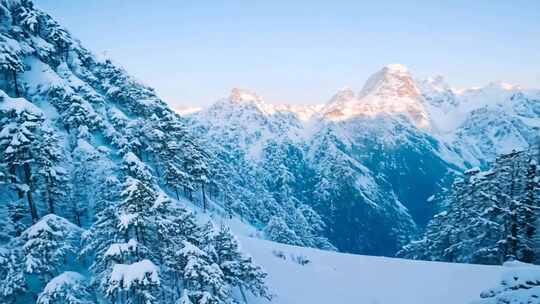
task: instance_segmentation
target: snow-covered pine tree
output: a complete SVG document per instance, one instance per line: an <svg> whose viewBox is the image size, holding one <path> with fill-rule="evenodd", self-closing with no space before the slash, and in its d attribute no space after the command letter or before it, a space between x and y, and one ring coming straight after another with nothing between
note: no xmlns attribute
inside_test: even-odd
<svg viewBox="0 0 540 304"><path fill-rule="evenodd" d="M537 231L538 216L540 205L540 176L536 156L531 152L527 165L525 179L524 192L521 196L521 199L517 209L517 233L518 242L516 250L517 259L526 263L532 263L536 261L539 252L535 252L536 248L534 242Z"/></svg>
<svg viewBox="0 0 540 304"><path fill-rule="evenodd" d="M288 244L297 245L301 245L301 241L294 231L288 227L284 220L280 217L272 217L266 226L264 230L265 236L269 239L278 242Z"/></svg>
<svg viewBox="0 0 540 304"><path fill-rule="evenodd" d="M27 208L25 207L22 199L18 199L10 202L7 206L7 211L8 219L11 225L5 225L5 227L11 226L13 230L11 236L16 237L20 236L25 229L29 226L30 220L28 215Z"/></svg>
<svg viewBox="0 0 540 304"><path fill-rule="evenodd" d="M40 32L40 24L39 19L41 16L42 12L35 9L33 3L27 0L22 0L20 6L16 9L16 13L14 17L17 23L21 25L23 28L32 33L37 34Z"/></svg>
<svg viewBox="0 0 540 304"><path fill-rule="evenodd" d="M15 303L16 300L24 296L28 289L28 286L24 274L24 263L22 258L22 254L18 248L12 249L5 249L0 247L0 297L7 303Z"/></svg>
<svg viewBox="0 0 540 304"><path fill-rule="evenodd" d="M181 248L178 252L176 262L176 269L182 269L182 277L184 284L184 291L192 302L199 304L213 303L217 304L226 302L229 295L229 290L227 284L224 279L223 273L217 264L211 261L207 253L188 241L184 241Z"/></svg>
<svg viewBox="0 0 540 304"><path fill-rule="evenodd" d="M96 300L86 281L87 279L79 273L70 271L66 271L50 280L39 295L35 304L60 304L64 303L69 304L92 304L96 303Z"/></svg>
<svg viewBox="0 0 540 304"><path fill-rule="evenodd" d="M185 172L191 177L192 181L188 187L188 193L191 201L193 200L192 195L192 189L196 189L196 187L200 187L201 191L203 209L206 213L207 207L207 201L205 187L208 182L209 171L207 165L207 154L202 148L195 144L191 141L185 141L182 147L183 154L183 160Z"/></svg>
<svg viewBox="0 0 540 304"><path fill-rule="evenodd" d="M401 250L397 255L409 258L468 263L500 264L507 260L516 259L532 263L538 253L534 241L536 233L535 228L538 218L539 203L535 196L538 190L538 170L530 150L511 153L498 157L488 171L481 171L477 168L466 171L463 178L456 179L452 191L444 203L446 210L436 216L428 225L422 239L412 242Z"/></svg>
<svg viewBox="0 0 540 304"><path fill-rule="evenodd" d="M213 244L216 254L217 262L222 270L225 281L232 286L239 288L245 300L244 288L257 296L266 298L270 300L272 297L264 281L267 275L261 268L253 263L251 258L243 254L240 250L238 242L228 227L222 225L213 238Z"/></svg>
<svg viewBox="0 0 540 304"><path fill-rule="evenodd" d="M68 32L52 19L48 19L48 23L46 27L47 29L47 38L54 43L56 48L58 56L64 57L64 61L68 59L69 47L73 42Z"/></svg>
<svg viewBox="0 0 540 304"><path fill-rule="evenodd" d="M51 128L43 128L42 132L37 144L37 151L39 151L36 161L37 171L34 177L37 190L45 199L48 208L48 212L55 214L59 204L63 201L68 194L67 184L68 178L66 170L62 165L64 161L62 149L59 136L55 134Z"/></svg>
<svg viewBox="0 0 540 304"><path fill-rule="evenodd" d="M78 252L82 230L65 219L52 214L48 214L40 219L40 221L33 225L22 233L22 234L16 241L16 246L22 248L22 252L24 268L25 273L35 275L45 283L55 276L59 274L69 263L74 261L75 257Z"/></svg>
<svg viewBox="0 0 540 304"><path fill-rule="evenodd" d="M24 65L19 55L3 41L0 41L0 70L4 73L7 85L2 89L6 89L6 92L13 92L15 97L20 97L20 90L19 85L17 81L17 74L24 71ZM10 86L10 81L12 83Z"/></svg>
<svg viewBox="0 0 540 304"><path fill-rule="evenodd" d="M95 257L95 260L91 267L95 277L93 285L98 287L100 293L112 301L123 299L129 303L139 301L146 303L154 303L158 294L159 280L159 268L149 259L154 256L148 248L152 240L152 228L154 224L154 204L157 198L152 181L151 174L132 152L124 157L125 180L120 189L119 201L115 203L110 202L102 211L97 214L97 219L85 237L85 247L84 254Z"/></svg>
<svg viewBox="0 0 540 304"><path fill-rule="evenodd" d="M10 183L15 189L20 200L26 195L29 210L31 217L34 222L38 220L38 212L33 197L34 186L32 182L32 165L35 161L36 153L36 145L35 141L41 127L43 119L40 113L35 113L25 108L21 109L14 109L4 113L1 113L2 127L0 131L0 154L8 169Z"/></svg>

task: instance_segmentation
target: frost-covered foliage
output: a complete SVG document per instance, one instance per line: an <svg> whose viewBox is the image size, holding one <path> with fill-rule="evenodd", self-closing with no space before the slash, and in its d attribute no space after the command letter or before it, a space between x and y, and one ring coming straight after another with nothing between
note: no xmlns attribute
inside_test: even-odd
<svg viewBox="0 0 540 304"><path fill-rule="evenodd" d="M62 303L71 304L89 304L96 303L87 284L85 277L76 272L67 271L55 277L47 283L42 292L40 293L36 302L38 304L58 304Z"/></svg>
<svg viewBox="0 0 540 304"><path fill-rule="evenodd" d="M207 197L209 190L215 192L220 182L213 169L223 165L214 158L186 128L185 121L160 100L152 89L140 83L110 61L93 55L61 25L27 0L0 0L0 213L0 303L65 303L76 304L99 303L174 303L183 299L195 304L210 303L234 303L238 288L263 297L270 297L264 281L266 274L239 251L228 260L242 270L231 272L230 264L221 264L214 246L216 233L211 225L201 226L193 213L179 202L186 199L200 205L205 212L222 210L215 202Z"/></svg>
<svg viewBox="0 0 540 304"><path fill-rule="evenodd" d="M503 265L507 268L501 278L499 286L483 291L480 295L481 300L471 302L471 304L505 304L509 303L516 304L536 304L540 303L540 267L518 262L508 262Z"/></svg>
<svg viewBox="0 0 540 304"><path fill-rule="evenodd" d="M452 191L445 202L446 210L435 216L428 226L423 238L404 247L398 254L408 258L469 263L500 264L509 259L515 259L529 263L539 262L540 250L537 241L539 233L537 229L540 203L540 179L539 154L537 148L526 151L514 152L499 156L487 172L474 168L466 171L463 178L458 178L454 183Z"/></svg>

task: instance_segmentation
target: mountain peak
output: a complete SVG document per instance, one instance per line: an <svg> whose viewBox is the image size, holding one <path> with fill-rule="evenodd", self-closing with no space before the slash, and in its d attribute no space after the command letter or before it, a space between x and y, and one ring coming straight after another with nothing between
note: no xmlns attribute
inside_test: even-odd
<svg viewBox="0 0 540 304"><path fill-rule="evenodd" d="M403 65L399 64L391 64L385 66L369 78L358 96L348 89L341 90L332 98L324 110L324 116L331 120L342 120L359 115L372 117L381 114L404 114L410 118L412 122L421 127L425 127L429 126L429 120L428 115L422 103L422 97L419 90L407 68Z"/></svg>
<svg viewBox="0 0 540 304"><path fill-rule="evenodd" d="M389 98L394 97L404 97L417 98L420 94L418 89L415 84L413 79L407 68L403 65L399 64L388 64L369 78L360 93L360 97L364 97L370 95L385 97Z"/></svg>
<svg viewBox="0 0 540 304"><path fill-rule="evenodd" d="M232 101L237 103L244 102L262 102L262 99L255 93L251 91L243 89L237 88L233 88L231 91L229 98Z"/></svg>
<svg viewBox="0 0 540 304"><path fill-rule="evenodd" d="M408 69L405 65L397 63L393 63L395 64L389 64L382 68L390 72L399 73L408 73Z"/></svg>

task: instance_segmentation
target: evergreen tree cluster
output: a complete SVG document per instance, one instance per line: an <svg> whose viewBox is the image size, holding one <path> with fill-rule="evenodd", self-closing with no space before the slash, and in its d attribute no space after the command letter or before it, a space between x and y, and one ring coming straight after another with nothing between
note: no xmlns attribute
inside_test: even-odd
<svg viewBox="0 0 540 304"><path fill-rule="evenodd" d="M409 243L397 255L407 258L465 263L500 264L508 260L517 260L528 263L538 263L540 255L540 249L538 242L538 219L540 208L540 160L537 148L524 151L515 151L499 156L491 165L490 169L484 172L477 168L466 171L463 177L455 180L452 190L445 203L445 210L434 217L430 222L422 239Z"/></svg>
<svg viewBox="0 0 540 304"><path fill-rule="evenodd" d="M109 60L94 56L47 14L38 9L28 0L1 0L0 5L0 176L0 276L0 298L3 303L71 303L76 304L99 303L235 303L238 294L251 293L259 297L272 298L265 284L266 273L241 251L237 241L226 226L216 228L210 223L200 226L196 217L180 200L187 199L207 210L218 208L212 200L218 190L223 192L218 168L223 167L186 128L185 121L158 98L153 90L135 80Z"/></svg>

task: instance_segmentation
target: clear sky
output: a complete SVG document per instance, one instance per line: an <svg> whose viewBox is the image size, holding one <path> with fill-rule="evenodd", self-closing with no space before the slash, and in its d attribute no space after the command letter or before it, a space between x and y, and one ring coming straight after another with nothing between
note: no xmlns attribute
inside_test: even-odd
<svg viewBox="0 0 540 304"><path fill-rule="evenodd" d="M404 63L418 77L440 74L453 86L466 87L483 85L491 81L500 80L528 87L540 87L540 1L466 0L438 1L293 1L252 1L112 0L34 0L36 4L56 18L89 48L96 52L105 52L136 77L157 90L160 96L172 105L205 105L227 95L232 87L249 88L273 103L323 103L337 90L345 85L359 91L368 76L388 63Z"/></svg>

